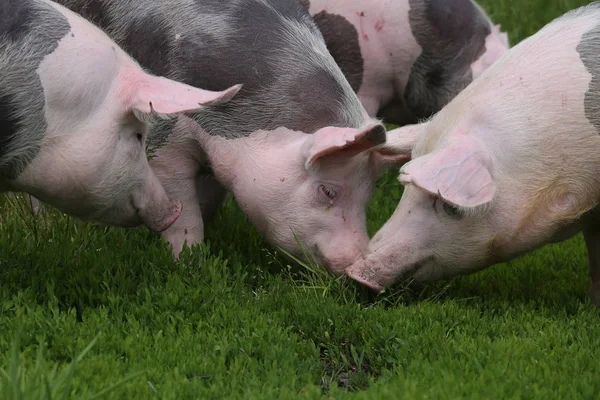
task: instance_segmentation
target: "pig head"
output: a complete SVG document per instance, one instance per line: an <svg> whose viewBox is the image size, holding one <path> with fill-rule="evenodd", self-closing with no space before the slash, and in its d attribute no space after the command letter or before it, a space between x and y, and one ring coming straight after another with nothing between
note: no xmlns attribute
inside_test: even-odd
<svg viewBox="0 0 600 400"><path fill-rule="evenodd" d="M430 122L397 130L409 142L416 139L412 160L401 167L399 181L406 186L401 200L391 219L373 237L364 256L346 271L350 277L377 291L402 280L422 282L451 278L456 275L475 272L499 262L509 260L548 243L564 240L585 228L588 223L585 216L595 208L600 197L600 179L597 175L600 164L585 147L599 149L600 142L596 136L586 136L575 146L562 143L564 153L560 157L544 151L560 148L560 139L543 145L540 141L520 138L511 141L508 136L490 130L489 123L452 126L451 118L444 114ZM504 119L501 123L516 129L516 125ZM404 152L408 146L404 142L398 149ZM565 166L565 160L574 160L571 165ZM561 171L555 175L549 171Z"/></svg>
<svg viewBox="0 0 600 400"><path fill-rule="evenodd" d="M364 204L368 202L379 174L385 169L402 161L404 157L381 150L377 147L387 139L384 127L376 121L367 121L361 129L351 128L325 127L311 134L281 128L271 131L256 132L244 139L229 140L215 137L208 139L203 146L208 148L212 167L216 175L233 193L238 203L253 223L273 245L298 256L311 254L334 274L342 274L346 268L360 257L368 242Z"/></svg>

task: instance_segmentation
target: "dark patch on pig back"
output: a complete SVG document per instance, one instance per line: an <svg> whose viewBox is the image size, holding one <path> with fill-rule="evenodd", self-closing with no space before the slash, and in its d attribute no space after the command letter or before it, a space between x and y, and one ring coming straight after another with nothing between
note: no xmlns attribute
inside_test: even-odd
<svg viewBox="0 0 600 400"><path fill-rule="evenodd" d="M2 41L15 42L21 40L29 34L33 28L32 23L35 19L35 10L32 6L32 1L23 0L25 1L8 0L0 2L0 35Z"/></svg>
<svg viewBox="0 0 600 400"><path fill-rule="evenodd" d="M142 18L134 19L128 26L127 32L123 40L120 44L138 63L155 75L160 76L167 76L169 72L169 40L166 29L161 29L162 22L161 18L151 15L147 15Z"/></svg>
<svg viewBox="0 0 600 400"><path fill-rule="evenodd" d="M0 72L0 110L0 177L6 179L15 179L35 157L39 151L46 130L44 89L36 71L45 57L55 51L61 39L67 35L71 28L66 18L48 4L24 0L0 1L0 55L7 64ZM17 157L14 153L15 149L25 149L25 153L21 151Z"/></svg>
<svg viewBox="0 0 600 400"><path fill-rule="evenodd" d="M334 100L343 98L344 91L340 84L328 71L323 68L316 68L314 72L297 76L293 84L289 89L291 99L294 105L302 110L300 114L302 117L296 121L296 126L290 126L289 129L294 129L301 130L305 132L313 132L323 127L322 121L335 121L338 117L340 105Z"/></svg>
<svg viewBox="0 0 600 400"><path fill-rule="evenodd" d="M487 18L471 0L409 0L410 7L409 16L411 30L422 51L412 68L405 90L405 101L417 118L426 118L437 112L472 81L472 73L470 67L485 51L485 39L491 32L491 27Z"/></svg>
<svg viewBox="0 0 600 400"><path fill-rule="evenodd" d="M241 91L228 103L208 107L196 116L196 121L210 134L225 136L246 136L257 130L268 130L283 126L290 129L308 132L329 125L342 125L340 112L331 111L336 107L340 111L339 102L343 97L343 90L330 72L318 65L313 69L316 73L294 70L299 61L295 58L282 56L282 51L298 44L286 42L282 15L314 33L316 39L321 40L321 34L308 13L297 0L267 0L275 8L270 8L260 1L246 2L244 7L239 7L229 14L236 31L225 37L216 37L198 28L192 36L188 35L176 43L172 56L172 65L179 70L178 77L184 77L188 84L210 90L222 90L235 84L243 83ZM309 42L299 50L313 51ZM294 79L281 79L284 75L290 75Z"/></svg>
<svg viewBox="0 0 600 400"><path fill-rule="evenodd" d="M364 60L361 52L358 32L354 26L348 20L342 16L323 11L313 16L313 18L325 40L327 48L349 82L354 91L358 92L363 82L364 66Z"/></svg>
<svg viewBox="0 0 600 400"><path fill-rule="evenodd" d="M103 29L109 20L109 17L107 7L103 0L53 0L79 14L86 19L90 21L102 29Z"/></svg>
<svg viewBox="0 0 600 400"><path fill-rule="evenodd" d="M592 77L587 91L585 94L584 103L585 115L590 122L597 130L600 134L600 24L584 34L576 49L579 54L583 64Z"/></svg>

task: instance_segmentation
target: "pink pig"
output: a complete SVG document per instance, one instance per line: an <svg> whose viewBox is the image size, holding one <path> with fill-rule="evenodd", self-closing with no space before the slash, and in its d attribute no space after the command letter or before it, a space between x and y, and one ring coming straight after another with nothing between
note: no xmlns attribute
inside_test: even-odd
<svg viewBox="0 0 600 400"><path fill-rule="evenodd" d="M105 34L88 21L56 3L42 0L4 0L0 7L0 191L20 191L28 193L74 216L126 227L144 224L155 231L163 231L173 224L182 210L181 202L169 197L148 163L145 145L149 122L171 118L185 112L198 110L204 105L228 100L238 92L239 86L220 92L205 91L167 79L149 75Z"/></svg>
<svg viewBox="0 0 600 400"><path fill-rule="evenodd" d="M371 116L379 116L387 122L402 125L429 117L438 111L509 49L508 36L499 30L500 25L494 25L481 7L472 0L400 0L392 2L380 0L299 0L309 11L323 35L329 50Z"/></svg>
<svg viewBox="0 0 600 400"><path fill-rule="evenodd" d="M371 241L364 257L346 271L349 276L376 290L402 279L429 281L477 271L498 262L509 260L548 243L564 240L582 230L588 247L591 278L591 298L600 307L600 221L596 212L600 197L600 4L595 3L570 12L550 23L539 32L516 46L428 122L391 131L387 147L402 154L412 147L412 160L400 169L400 182L407 187L393 216Z"/></svg>

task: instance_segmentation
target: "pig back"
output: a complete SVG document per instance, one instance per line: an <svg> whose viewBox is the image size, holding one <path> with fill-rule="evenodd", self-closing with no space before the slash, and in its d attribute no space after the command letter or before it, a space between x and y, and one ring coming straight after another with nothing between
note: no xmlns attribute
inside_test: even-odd
<svg viewBox="0 0 600 400"><path fill-rule="evenodd" d="M326 48L322 36L308 13L297 0L175 0L167 2L158 2L154 0L58 0L64 5L102 27L112 38L150 72L210 90L221 90L242 82L243 88L233 100L225 104L210 106L194 117L206 133L233 138L245 136L257 130L271 130L281 126L310 133L324 126L338 126L359 127L363 120L363 109L352 89Z"/></svg>

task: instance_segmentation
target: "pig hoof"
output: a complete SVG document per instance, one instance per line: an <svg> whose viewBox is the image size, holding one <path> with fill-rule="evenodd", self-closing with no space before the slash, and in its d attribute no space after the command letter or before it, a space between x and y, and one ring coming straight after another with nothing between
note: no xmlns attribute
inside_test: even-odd
<svg viewBox="0 0 600 400"><path fill-rule="evenodd" d="M346 274L352 279L365 286L374 291L379 293L379 292L383 291L384 287L378 283L369 280L359 274L355 274L351 272L350 272Z"/></svg>

